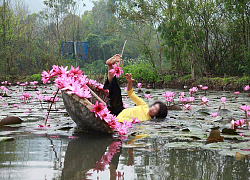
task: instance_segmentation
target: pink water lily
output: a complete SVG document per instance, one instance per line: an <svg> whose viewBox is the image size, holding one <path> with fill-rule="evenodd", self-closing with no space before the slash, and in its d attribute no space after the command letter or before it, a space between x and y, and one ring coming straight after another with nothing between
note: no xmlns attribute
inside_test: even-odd
<svg viewBox="0 0 250 180"><path fill-rule="evenodd" d="M128 133L128 127L129 129L127 122L130 122L125 120L124 121L124 122L119 124L117 128L116 127L117 131L117 134L120 135L124 135Z"/></svg>
<svg viewBox="0 0 250 180"><path fill-rule="evenodd" d="M25 97L23 96L18 97L23 101L25 100Z"/></svg>
<svg viewBox="0 0 250 180"><path fill-rule="evenodd" d="M206 96L202 97L201 101L203 102L199 105L207 105L205 106L210 107L206 104L210 101L205 97Z"/></svg>
<svg viewBox="0 0 250 180"><path fill-rule="evenodd" d="M57 97L51 97L50 101L55 102L56 102L60 99Z"/></svg>
<svg viewBox="0 0 250 180"><path fill-rule="evenodd" d="M71 64L71 69L69 71L68 76L71 77L80 77L82 74L82 70L79 70L79 67L74 68Z"/></svg>
<svg viewBox="0 0 250 180"><path fill-rule="evenodd" d="M96 104L92 104L93 109L89 110L92 112L94 112L96 117L98 117L98 115L101 115L103 110L105 109L105 107L103 103L98 103L98 101L96 101Z"/></svg>
<svg viewBox="0 0 250 180"><path fill-rule="evenodd" d="M14 104L11 106L15 107L18 107L18 104Z"/></svg>
<svg viewBox="0 0 250 180"><path fill-rule="evenodd" d="M132 118L132 124L140 123L140 121L138 117L134 117L136 118Z"/></svg>
<svg viewBox="0 0 250 180"><path fill-rule="evenodd" d="M249 105L243 105L239 107L241 108L240 109L246 112L250 110L250 109Z"/></svg>
<svg viewBox="0 0 250 180"><path fill-rule="evenodd" d="M150 94L146 94L143 96L147 99L150 99L151 98Z"/></svg>
<svg viewBox="0 0 250 180"><path fill-rule="evenodd" d="M180 96L179 99L182 103L187 102L187 98L182 98L184 97Z"/></svg>
<svg viewBox="0 0 250 180"><path fill-rule="evenodd" d="M137 86L140 90L142 86L142 83L137 83Z"/></svg>
<svg viewBox="0 0 250 180"><path fill-rule="evenodd" d="M225 105L226 97L222 97L221 100L224 105L224 109L225 109Z"/></svg>
<svg viewBox="0 0 250 180"><path fill-rule="evenodd" d="M99 117L104 120L104 121L108 123L109 122L111 118L110 115L111 115L109 110L107 109L109 108L105 108L99 113Z"/></svg>
<svg viewBox="0 0 250 180"><path fill-rule="evenodd" d="M49 83L47 82L53 77L51 76L49 70L48 72L44 70L43 69L42 75L41 73L43 84ZM22 85L21 83L20 85ZM25 83L25 85L26 85L26 84Z"/></svg>
<svg viewBox="0 0 250 180"><path fill-rule="evenodd" d="M237 96L234 98L237 98L239 93L241 92L236 91L238 92L234 92L234 94Z"/></svg>
<svg viewBox="0 0 250 180"><path fill-rule="evenodd" d="M45 96L44 99L46 101L50 101L51 100L51 96Z"/></svg>
<svg viewBox="0 0 250 180"><path fill-rule="evenodd" d="M222 103L225 103L226 99L226 97L222 97L221 99Z"/></svg>
<svg viewBox="0 0 250 180"><path fill-rule="evenodd" d="M244 87L244 91L248 91L250 88L250 86L248 85Z"/></svg>
<svg viewBox="0 0 250 180"><path fill-rule="evenodd" d="M167 91L168 92L164 92L166 93L161 95L164 97L172 97L176 94L173 92Z"/></svg>
<svg viewBox="0 0 250 180"><path fill-rule="evenodd" d="M207 86L203 86L202 88L203 90L207 90L209 88Z"/></svg>
<svg viewBox="0 0 250 180"><path fill-rule="evenodd" d="M191 87L193 88L189 89L189 92L192 94L198 91L198 88L196 87Z"/></svg>
<svg viewBox="0 0 250 180"><path fill-rule="evenodd" d="M171 101L172 103L174 99L173 98L173 97L168 97L164 99L168 102L169 102L170 105Z"/></svg>
<svg viewBox="0 0 250 180"><path fill-rule="evenodd" d="M113 65L113 69L109 70L110 73L115 75L117 77L121 76L124 72L123 71L121 67L119 67L119 63L117 63Z"/></svg>
<svg viewBox="0 0 250 180"><path fill-rule="evenodd" d="M218 115L218 113L216 112L212 113L211 114L212 117L217 117Z"/></svg>
<svg viewBox="0 0 250 180"><path fill-rule="evenodd" d="M186 104L183 106L185 110L190 110L191 109L191 105L190 104Z"/></svg>
<svg viewBox="0 0 250 180"><path fill-rule="evenodd" d="M244 125L245 120L244 119L240 119L240 120L235 121L235 126L240 126L240 127Z"/></svg>
<svg viewBox="0 0 250 180"><path fill-rule="evenodd" d="M192 102L196 99L193 97L189 97L189 101Z"/></svg>
<svg viewBox="0 0 250 180"><path fill-rule="evenodd" d="M179 95L183 97L185 96L185 93L183 92L179 92Z"/></svg>
<svg viewBox="0 0 250 180"><path fill-rule="evenodd" d="M91 98L92 96L89 90L87 89L81 88L77 88L75 92L75 94L79 96L79 97L86 98Z"/></svg>
<svg viewBox="0 0 250 180"><path fill-rule="evenodd" d="M28 99L32 96L28 93L23 93L22 95L27 99Z"/></svg>

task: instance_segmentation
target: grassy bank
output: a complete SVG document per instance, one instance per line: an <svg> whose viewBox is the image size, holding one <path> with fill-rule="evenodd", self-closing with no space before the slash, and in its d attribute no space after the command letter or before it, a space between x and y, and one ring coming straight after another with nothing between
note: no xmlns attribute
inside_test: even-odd
<svg viewBox="0 0 250 180"><path fill-rule="evenodd" d="M236 77L208 77L210 78L204 77L196 78L195 80L191 80L191 75L187 75L182 77L179 77L175 75L168 75L157 77L151 72L144 76L139 72L134 72L133 77L135 80L134 85L139 82L143 83L143 87L149 86L155 88L175 88L180 89L189 88L200 85L208 86L210 90L216 90L239 91L243 91L243 87L250 84L250 76ZM0 82L5 81L11 82L12 84L16 84L16 82L26 82L37 81L41 84L41 74L34 74L31 76L0 76ZM106 75L101 75L93 74L89 75L87 74L89 78L94 79L100 82L100 83L104 83L104 79L107 78ZM126 85L126 81L124 77L119 77L120 84L124 86Z"/></svg>

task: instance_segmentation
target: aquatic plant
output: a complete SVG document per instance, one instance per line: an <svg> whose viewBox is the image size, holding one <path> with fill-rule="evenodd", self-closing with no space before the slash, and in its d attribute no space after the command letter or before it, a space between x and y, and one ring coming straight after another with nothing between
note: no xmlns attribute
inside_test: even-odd
<svg viewBox="0 0 250 180"><path fill-rule="evenodd" d="M167 102L167 106L170 106L172 102L173 104L174 102L174 97L175 93L174 92L166 91L168 92L164 92L166 93L161 95L164 97L165 97L165 99Z"/></svg>
<svg viewBox="0 0 250 180"><path fill-rule="evenodd" d="M42 103L42 101L44 97L44 95L40 95L40 91L39 94L37 91L38 96L37 94L37 99L39 100L41 107L42 108L43 108Z"/></svg>
<svg viewBox="0 0 250 180"><path fill-rule="evenodd" d="M203 91L204 89L205 95L206 97L206 90L209 88L207 86L203 86L202 89Z"/></svg>
<svg viewBox="0 0 250 180"><path fill-rule="evenodd" d="M142 87L142 83L137 83L137 86L140 90Z"/></svg>
<svg viewBox="0 0 250 180"><path fill-rule="evenodd" d="M235 127L236 126L242 127L244 125L245 121L244 119L241 119L234 122Z"/></svg>
<svg viewBox="0 0 250 180"><path fill-rule="evenodd" d="M238 98L238 94L241 92L236 91L238 92L235 92L233 93L237 96L234 98Z"/></svg>
<svg viewBox="0 0 250 180"><path fill-rule="evenodd" d="M250 86L248 85L247 85L242 89L247 92L248 92L248 96L250 96L249 92Z"/></svg>
<svg viewBox="0 0 250 180"><path fill-rule="evenodd" d="M208 98L204 96L205 97L202 97L201 101L203 102L199 105L202 105L202 110L204 107L205 104L208 108L209 106L206 104L210 101L207 99Z"/></svg>
<svg viewBox="0 0 250 180"><path fill-rule="evenodd" d="M191 87L193 88L189 89L189 92L190 96L194 96L192 95L199 90L198 89L197 87Z"/></svg>
<svg viewBox="0 0 250 180"><path fill-rule="evenodd" d="M133 118L132 119L132 124L140 123L140 119L137 117Z"/></svg>
<svg viewBox="0 0 250 180"><path fill-rule="evenodd" d="M222 97L221 100L224 105L224 109L225 109L225 105L226 97Z"/></svg>
<svg viewBox="0 0 250 180"><path fill-rule="evenodd" d="M186 104L183 106L185 110L190 110L191 109L191 105L190 104Z"/></svg>
<svg viewBox="0 0 250 180"><path fill-rule="evenodd" d="M248 113L250 110L250 109L249 105L244 105L240 106L240 109L245 112L245 117L246 123L247 123L247 119ZM247 125L248 125L249 124L247 124Z"/></svg>
<svg viewBox="0 0 250 180"><path fill-rule="evenodd" d="M144 96L147 100L148 104L149 103L149 99L151 99L151 98L150 94L145 94Z"/></svg>
<svg viewBox="0 0 250 180"><path fill-rule="evenodd" d="M192 104L195 99L194 97L189 97L189 102Z"/></svg>

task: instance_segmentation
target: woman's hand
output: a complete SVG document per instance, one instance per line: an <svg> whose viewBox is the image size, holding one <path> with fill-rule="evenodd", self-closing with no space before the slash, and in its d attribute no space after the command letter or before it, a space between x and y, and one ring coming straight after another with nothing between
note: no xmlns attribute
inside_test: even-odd
<svg viewBox="0 0 250 180"><path fill-rule="evenodd" d="M133 79L132 78L131 72L130 74L126 73L125 77L128 83L129 82L136 81Z"/></svg>
<svg viewBox="0 0 250 180"><path fill-rule="evenodd" d="M128 83L127 87L127 91L130 91L132 88L132 82L136 80L132 79L132 75L127 73L125 76L126 79Z"/></svg>

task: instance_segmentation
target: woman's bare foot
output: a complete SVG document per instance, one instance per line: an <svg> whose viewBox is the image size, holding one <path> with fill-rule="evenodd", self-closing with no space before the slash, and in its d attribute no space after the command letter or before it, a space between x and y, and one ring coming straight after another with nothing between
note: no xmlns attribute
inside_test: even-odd
<svg viewBox="0 0 250 180"><path fill-rule="evenodd" d="M112 65L115 64L115 63L120 61L121 59L120 55L118 54L115 55L106 61L107 66L108 65Z"/></svg>

